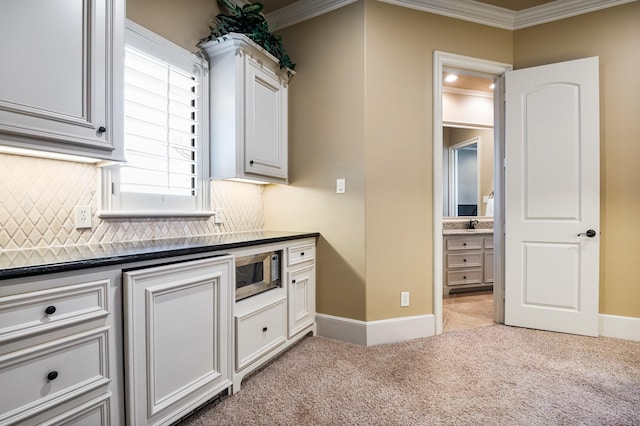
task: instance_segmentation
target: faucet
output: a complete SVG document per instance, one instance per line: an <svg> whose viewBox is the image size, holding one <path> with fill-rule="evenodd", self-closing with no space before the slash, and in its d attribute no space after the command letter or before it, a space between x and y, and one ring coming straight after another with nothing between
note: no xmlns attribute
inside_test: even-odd
<svg viewBox="0 0 640 426"><path fill-rule="evenodd" d="M467 225L467 229L476 229L476 224L478 224L478 220L476 220L470 219L468 224Z"/></svg>

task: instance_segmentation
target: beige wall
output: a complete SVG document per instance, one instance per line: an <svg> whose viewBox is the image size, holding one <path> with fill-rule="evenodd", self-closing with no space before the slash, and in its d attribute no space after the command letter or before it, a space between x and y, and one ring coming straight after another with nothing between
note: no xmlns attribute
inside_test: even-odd
<svg viewBox="0 0 640 426"><path fill-rule="evenodd" d="M196 51L196 45L199 40L209 34L209 25L218 13L217 1L213 0L127 0L127 8L126 12L127 18L192 52Z"/></svg>
<svg viewBox="0 0 640 426"><path fill-rule="evenodd" d="M270 186L265 191L265 228L321 231L318 271L318 312L366 321L432 313L432 176L432 59L434 50L442 50L511 63L512 41L510 32L393 6L377 1L360 1L351 5L283 30L282 34L288 51L299 67L290 87L290 161L292 184L288 187ZM347 178L347 194L335 195L335 180L338 176ZM411 292L411 307L400 308L400 291Z"/></svg>
<svg viewBox="0 0 640 426"><path fill-rule="evenodd" d="M364 4L359 2L283 30L281 34L288 52L296 64L296 73L289 86L289 154L290 186L269 185L265 191L265 229L319 231L322 235L318 245L317 296L317 308L320 313L365 320L365 283L364 136ZM336 178L346 178L346 194L335 194Z"/></svg>
<svg viewBox="0 0 640 426"><path fill-rule="evenodd" d="M432 124L433 50L439 50L509 63L512 61L512 38L510 32L400 7L377 1L366 0L366 9L366 254L367 320L372 320L432 313L432 243ZM410 291L412 304L409 308L400 308L400 291Z"/></svg>
<svg viewBox="0 0 640 426"><path fill-rule="evenodd" d="M514 32L514 68L520 68L598 55L600 59L601 167L601 232L600 313L640 318L640 286L638 282L640 267L637 245L640 240L640 229L636 224L640 208L640 145L634 137L640 133L640 78L640 1Z"/></svg>

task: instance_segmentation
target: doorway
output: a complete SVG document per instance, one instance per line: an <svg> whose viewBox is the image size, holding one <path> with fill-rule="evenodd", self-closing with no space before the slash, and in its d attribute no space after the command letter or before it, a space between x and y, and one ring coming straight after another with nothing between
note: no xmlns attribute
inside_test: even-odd
<svg viewBox="0 0 640 426"><path fill-rule="evenodd" d="M434 51L434 79L433 168L434 191L433 196L433 214L434 220L433 237L434 243L433 252L434 312L436 328L435 333L440 335L443 331L444 266L443 234L444 190L434 190L438 188L444 188L444 177L443 156L444 146L443 127L445 123L443 119L443 96L444 88L443 79L446 72L451 69L464 70L468 73L480 75L496 79L506 72L512 69L511 65L482 59L443 52ZM502 144L503 124L496 118L501 116L501 112L495 110L500 107L501 101L494 100L495 119L493 124L494 130L494 178L495 186L494 229L492 270L496 272L493 278L493 312L495 322L504 322L504 283L502 275L503 243L502 233L503 211L500 205L502 193L501 188L503 180L501 172L503 154L504 150ZM502 94L500 84L495 93Z"/></svg>

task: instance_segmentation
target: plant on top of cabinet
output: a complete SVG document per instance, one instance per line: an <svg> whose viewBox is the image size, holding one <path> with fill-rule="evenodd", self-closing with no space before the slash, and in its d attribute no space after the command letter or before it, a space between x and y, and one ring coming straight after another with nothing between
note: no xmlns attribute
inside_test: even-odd
<svg viewBox="0 0 640 426"><path fill-rule="evenodd" d="M211 178L247 181L255 183L288 183L288 86L294 66L286 56L291 68L284 68L281 61L249 37L255 37L262 42L268 38L264 35L268 30L264 17L258 12L263 8L259 3L247 5L241 8L225 0L224 4L233 9L240 17L232 18L218 16L219 26L213 27L210 38L203 39L199 45L209 58L210 68L210 92ZM232 28L247 31L247 35L234 32L215 38L219 32ZM273 36L270 46L276 42L281 45L280 38ZM234 19L241 23L236 25ZM275 54L283 53L282 49Z"/></svg>
<svg viewBox="0 0 640 426"><path fill-rule="evenodd" d="M263 5L258 2L246 4L242 6L238 6L234 4L229 0L218 0L232 13L231 15L219 14L216 17L216 21L209 27L211 32L208 36L200 40L198 44L200 46L210 41L218 40L221 37L224 41L226 35L232 33L244 34L268 52L278 59L279 65L281 69L286 69L291 77L291 71L295 70L295 65L287 54L282 42L281 37L272 33L265 18L262 14Z"/></svg>

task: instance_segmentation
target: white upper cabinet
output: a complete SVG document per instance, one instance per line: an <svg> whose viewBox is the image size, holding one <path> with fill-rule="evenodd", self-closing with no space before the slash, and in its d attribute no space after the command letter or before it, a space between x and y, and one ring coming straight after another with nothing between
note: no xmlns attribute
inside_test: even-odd
<svg viewBox="0 0 640 426"><path fill-rule="evenodd" d="M0 69L0 145L75 155L108 160L122 160L122 116L121 96L124 14L124 0L23 0L4 2L0 16L0 49L3 65Z"/></svg>
<svg viewBox="0 0 640 426"><path fill-rule="evenodd" d="M230 34L219 40L210 41L202 47L209 57L210 64L211 142L211 177L215 179L245 179L288 184L287 157L288 70L281 70L275 58L244 35Z"/></svg>

